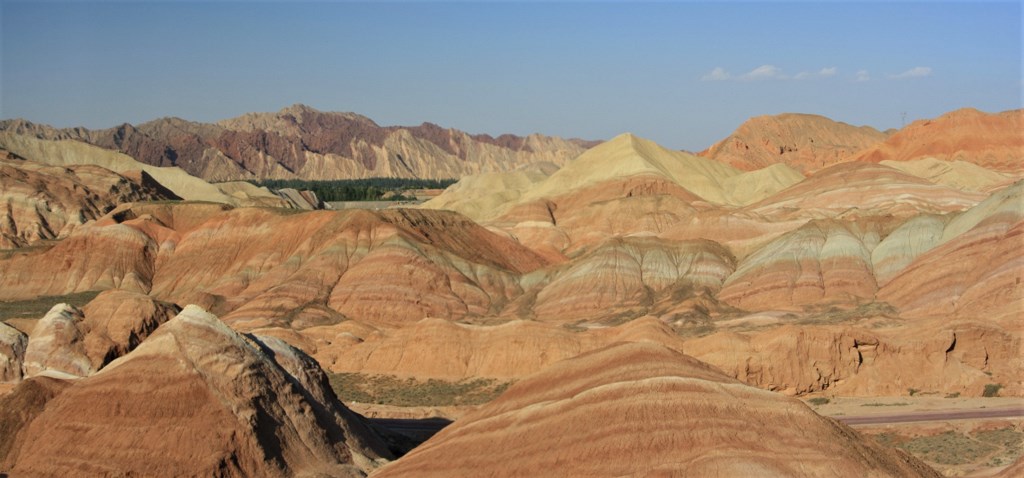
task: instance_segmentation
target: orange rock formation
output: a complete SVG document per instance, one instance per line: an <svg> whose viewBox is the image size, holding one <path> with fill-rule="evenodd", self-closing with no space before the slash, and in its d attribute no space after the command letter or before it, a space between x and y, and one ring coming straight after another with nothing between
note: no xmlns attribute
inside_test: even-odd
<svg viewBox="0 0 1024 478"><path fill-rule="evenodd" d="M628 344L609 347L557 363L513 385L503 396L465 416L399 460L381 469L374 477L407 476L532 476L551 474L574 476L678 475L695 476L817 476L838 472L860 476L940 476L919 461L895 450L886 449L845 426L817 415L801 402L744 385L695 360L655 344Z"/></svg>

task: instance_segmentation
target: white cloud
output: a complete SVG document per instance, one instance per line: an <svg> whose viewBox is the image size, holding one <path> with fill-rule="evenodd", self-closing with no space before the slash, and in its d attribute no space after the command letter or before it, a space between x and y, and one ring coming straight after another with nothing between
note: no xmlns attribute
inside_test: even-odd
<svg viewBox="0 0 1024 478"><path fill-rule="evenodd" d="M739 76L738 78L746 80L785 79L789 78L783 74L781 69L773 65L762 65L745 74Z"/></svg>
<svg viewBox="0 0 1024 478"><path fill-rule="evenodd" d="M722 81L731 79L733 77L726 71L720 67L716 67L709 73L705 75L700 79L703 81Z"/></svg>
<svg viewBox="0 0 1024 478"><path fill-rule="evenodd" d="M931 67L915 67L901 73L893 75L886 75L891 79L901 79L923 77L930 76L932 71Z"/></svg>
<svg viewBox="0 0 1024 478"><path fill-rule="evenodd" d="M758 67L746 73L738 75L734 75L730 73L722 67L716 67L708 73L701 77L701 81L745 81L768 80L801 80L827 78L837 75L838 71L838 67L825 67L815 72L801 72L792 76L785 74L782 69L774 65L766 64Z"/></svg>
<svg viewBox="0 0 1024 478"><path fill-rule="evenodd" d="M871 78L869 72L866 70L859 70L856 74L856 81L859 82L865 82L870 80Z"/></svg>
<svg viewBox="0 0 1024 478"><path fill-rule="evenodd" d="M793 75L793 79L800 80L812 79L817 78L826 78L831 77L836 75L838 71L837 67L827 67L821 69L817 72L806 72L808 71L801 72L794 76Z"/></svg>

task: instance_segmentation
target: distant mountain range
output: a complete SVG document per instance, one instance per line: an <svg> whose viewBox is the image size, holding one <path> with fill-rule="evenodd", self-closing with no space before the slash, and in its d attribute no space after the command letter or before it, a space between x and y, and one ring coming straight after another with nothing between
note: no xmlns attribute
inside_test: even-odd
<svg viewBox="0 0 1024 478"><path fill-rule="evenodd" d="M294 105L274 113L251 113L216 123L199 123L176 118L162 118L135 126L127 123L113 128L93 130L82 128L59 129L19 119L0 121L0 130L50 140L77 140L126 154L143 163L158 166L177 166L194 176L210 181L298 178L316 180L382 177L437 179L457 178L486 171L504 171L528 164L547 162L560 166L598 142L552 137L536 134L526 136L502 135L495 138L485 134L474 135L428 123L413 127L383 127L366 117L351 113L322 112L304 105Z"/></svg>
<svg viewBox="0 0 1024 478"><path fill-rule="evenodd" d="M381 126L368 118L354 113L322 112L304 105L295 105L273 113L251 113L214 123L192 122L177 118L162 118L135 126L127 123L110 129L56 128L19 119L0 121L0 131L47 140L75 140L123 153L143 163L156 166L176 166L197 177L214 182L255 179L296 179L319 180L379 177L435 179L461 178L473 174L511 171L528 166L554 170L601 142L533 134L528 136L472 134L427 123L412 127ZM698 154L746 172L781 163L805 175L838 163L855 160L874 162L929 158L973 163L993 170L1012 171L1020 169L1018 153L1024 148L1023 109L990 114L966 107L932 120L916 121L902 130L879 131L868 126L854 126L817 115L787 113L755 117L743 123L732 134Z"/></svg>

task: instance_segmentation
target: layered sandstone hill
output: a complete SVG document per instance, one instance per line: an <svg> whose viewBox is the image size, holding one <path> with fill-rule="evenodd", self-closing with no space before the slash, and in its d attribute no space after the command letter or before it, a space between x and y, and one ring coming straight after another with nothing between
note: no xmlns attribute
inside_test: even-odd
<svg viewBox="0 0 1024 478"><path fill-rule="evenodd" d="M743 260L726 280L718 296L721 300L741 308L753 310L839 301L846 302L873 297L877 287L871 264L871 240L877 241L878 231L859 231L840 221L827 220L812 222L771 242Z"/></svg>
<svg viewBox="0 0 1024 478"><path fill-rule="evenodd" d="M930 157L926 157L921 159L900 161L885 160L878 163L927 180L933 183L952 187L963 190L988 193L1001 188L1018 179L1024 171L1013 173L994 171L963 160L945 161Z"/></svg>
<svg viewBox="0 0 1024 478"><path fill-rule="evenodd" d="M381 127L368 118L356 114L322 112L303 105L294 105L274 113L252 113L213 124L191 122L175 118L163 118L136 126L126 124L106 130L66 129L60 130L19 120L0 122L0 130L50 139L73 139L126 154L144 163L157 166L177 166L195 176L212 181L267 178L335 179L387 177L446 179L490 171L507 171L527 164L546 161L561 165L591 146L590 142L537 135L524 136L504 135L494 138L488 135L473 135L427 123L414 127Z"/></svg>
<svg viewBox="0 0 1024 478"><path fill-rule="evenodd" d="M945 227L933 226L932 247L919 253L899 272L893 274L878 294L879 298L899 307L905 316L944 316L970 318L981 316L1004 323L1019 321L1021 312L1024 308L1024 289L1020 286L1024 278L1024 212L1024 182L1019 182L991 196L977 206L950 221Z"/></svg>
<svg viewBox="0 0 1024 478"><path fill-rule="evenodd" d="M198 303L216 310L232 323L247 328L289 325L300 329L355 318L393 327L425 318L533 317L553 321L595 320L601 322L643 316L714 312L716 301L751 310L868 300L920 255L964 233L1001 209L987 203L957 217L936 214L907 218L906 203L941 213L967 206L982 196L927 183L883 166L852 164L820 173L748 209L730 213L663 179L634 178L582 189L589 195L570 195L550 209L532 201L505 216L521 215L505 236L494 233L455 213L414 210L319 212L298 215L263 209L232 209L212 204L156 204L123 206L48 249L0 259L0 301L112 288L148 293L173 303ZM822 202L823 191L846 188L849 192ZM624 220L597 222L600 215L615 211ZM900 178L894 190L872 178ZM1008 248L1015 243L1012 234L997 239ZM1004 277L1013 280L1016 265L1011 261ZM808 223L798 212L825 217ZM114 254L91 254L96 250L118 251ZM710 239L676 238L686 234ZM898 195L903 201L884 201Z"/></svg>
<svg viewBox="0 0 1024 478"><path fill-rule="evenodd" d="M177 199L175 195L161 186L144 172L125 176L97 166L80 166L58 167L15 158L0 149L0 242L0 249L8 249L35 244L41 241L67 237L74 228L87 221L97 219L122 202Z"/></svg>
<svg viewBox="0 0 1024 478"><path fill-rule="evenodd" d="M110 362L134 349L155 329L178 313L179 309L172 304L160 302L139 293L117 290L108 290L100 294L81 310L63 303L55 305L33 328L24 357L23 369L26 376L46 375L66 377L85 377L94 373Z"/></svg>
<svg viewBox="0 0 1024 478"><path fill-rule="evenodd" d="M832 218L842 216L890 216L908 217L923 213L944 213L962 211L982 201L988 195L934 183L891 167L861 162L848 162L826 168L810 176L805 180L749 206L747 210L774 220L801 218Z"/></svg>
<svg viewBox="0 0 1024 478"><path fill-rule="evenodd" d="M733 208L757 202L801 181L803 176L784 165L745 173L720 163L667 149L631 134L625 134L591 149L549 176L535 175L524 178L522 173L500 177L467 178L421 207L435 209L450 209L468 214L492 228L505 232L536 252L557 262L616 237L632 234L656 234L672 240L709 239L723 243L757 241L769 234L776 235L799 226L795 223L778 226ZM739 244L744 252L755 244Z"/></svg>
<svg viewBox="0 0 1024 478"><path fill-rule="evenodd" d="M729 136L697 154L745 171L757 170L778 164L784 164L806 174L831 165L847 161L863 150L884 141L888 135L868 126L857 127L816 115L786 113L788 114L758 116L747 120Z"/></svg>
<svg viewBox="0 0 1024 478"><path fill-rule="evenodd" d="M834 421L817 415L801 402L744 385L691 358L653 343L616 345L557 363L513 385L499 398L460 419L399 460L381 469L373 476L537 476L554 474L568 476L679 475L684 476L824 476L835 474L863 476L939 476L931 468L901 452L885 448Z"/></svg>
<svg viewBox="0 0 1024 478"><path fill-rule="evenodd" d="M214 204L146 204L121 207L101 220L82 227L49 250L0 259L0 301L112 288L143 292L173 303L198 303L224 314L226 320L242 327L262 327L274 324L302 328L356 318L379 324L400 325L430 316L454 319L493 314L524 292L519 277L548 264L545 260L510 239L497 235L452 212L405 210L367 211L363 210L323 211L293 214L286 211L254 208L230 209Z"/></svg>
<svg viewBox="0 0 1024 478"><path fill-rule="evenodd" d="M854 159L860 161L876 162L887 161L905 161L928 158L950 161L963 161L981 166L987 169L1020 174L1024 169L1021 154L1024 147L1024 110L1013 110L990 114L967 108L948 113L934 119L916 121L902 129L884 141L859 153Z"/></svg>
<svg viewBox="0 0 1024 478"><path fill-rule="evenodd" d="M974 290L967 296L980 307L994 307L1008 300L1019 301L1016 278L1024 272L1024 265L1017 258L1020 241L1016 231L1020 224L1022 182L1005 188L964 211L954 212L974 202L979 196L938 186L892 182L897 191L890 191L885 183L856 181L856 174L836 175L849 180L844 186L809 186L823 172L755 207L766 214L813 216L831 210L837 219L813 220L795 230L778 237L743 259L725 282L717 298L741 308L757 310L832 302L856 302L877 297L901 308L905 313L927 304L947 313L968 287ZM886 177L868 167L871 177ZM846 169L858 163L849 163L835 168ZM923 212L901 220L916 211ZM1006 313L1016 305L1008 305Z"/></svg>
<svg viewBox="0 0 1024 478"><path fill-rule="evenodd" d="M350 323L309 328L301 331L301 337L295 337L282 330L258 330L260 334L283 334L284 339L302 343L324 367L336 372L394 375L405 378L432 379L455 381L477 378L491 378L501 380L519 379L541 370L551 364L612 343L649 341L677 349L682 348L682 341L669 326L653 317L643 317L615 327L589 329L583 332L575 332L562 326L533 321L517 320L490 326L459 324L441 319L429 318L399 329L359 328Z"/></svg>
<svg viewBox="0 0 1024 478"><path fill-rule="evenodd" d="M674 308L687 308L686 300L695 294L713 296L735 269L735 260L729 251L715 242L703 240L672 241L649 237L629 237L612 239L575 258L572 263L554 271L549 275L548 282L533 295L527 296L523 308L529 305L534 316L541 320L562 322L584 320L599 322L624 317L636 317L652 313L663 315L673 312Z"/></svg>
<svg viewBox="0 0 1024 478"><path fill-rule="evenodd" d="M19 431L5 462L14 476L107 476L111 474L195 476L360 476L391 457L387 449L361 419L338 402L321 370L312 359L278 340L241 335L198 307L190 306L155 331L134 350L88 378L80 379L49 400L44 409Z"/></svg>
<svg viewBox="0 0 1024 478"><path fill-rule="evenodd" d="M247 183L211 184L176 167L160 167L142 163L124 154L72 139L43 139L27 134L17 134L18 128L10 128L0 131L0 147L31 161L53 166L70 167L81 165L98 166L123 175L133 177L143 174L149 176L173 195L186 200L215 202L243 206L262 206L287 207L286 202L265 188L259 188Z"/></svg>
<svg viewBox="0 0 1024 478"><path fill-rule="evenodd" d="M665 186L683 190L691 197L714 204L727 205L746 205L761 199L801 180L804 176L786 167L776 167L771 170L745 174L741 171L726 165L678 151L668 150L648 140L626 133L590 149L549 176L525 175L520 172L501 176L472 177L460 182L435 199L423 204L427 208L450 209L465 213L479 220L495 219L516 206L522 207L541 200L549 200L557 204L561 198L583 191L599 194L606 189L622 189L615 184L629 182L636 188L639 182L663 182ZM474 208L468 198L473 196L484 197L488 206L484 212ZM657 191L641 189L623 191L624 195L649 195Z"/></svg>

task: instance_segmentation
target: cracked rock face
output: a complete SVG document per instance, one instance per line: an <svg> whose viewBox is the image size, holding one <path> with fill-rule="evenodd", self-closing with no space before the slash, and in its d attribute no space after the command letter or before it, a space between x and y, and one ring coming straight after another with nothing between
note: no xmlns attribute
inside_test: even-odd
<svg viewBox="0 0 1024 478"><path fill-rule="evenodd" d="M28 342L27 336L15 328L4 323L0 322L0 383L19 382L23 376L22 368L26 349Z"/></svg>

